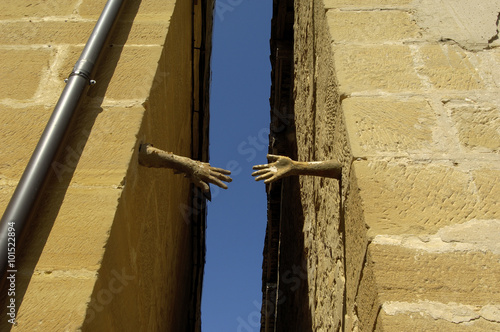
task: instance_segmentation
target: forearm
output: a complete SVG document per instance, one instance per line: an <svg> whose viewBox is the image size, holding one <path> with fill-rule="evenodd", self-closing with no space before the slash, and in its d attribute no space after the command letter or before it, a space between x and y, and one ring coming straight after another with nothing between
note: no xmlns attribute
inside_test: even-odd
<svg viewBox="0 0 500 332"><path fill-rule="evenodd" d="M179 156L169 152L163 151L159 149L155 148L150 145L145 144L141 146L139 152L139 163L144 166L148 167L161 168L170 168L183 173L190 174L191 172L191 168L189 165L194 162L194 161L186 157Z"/></svg>
<svg viewBox="0 0 500 332"><path fill-rule="evenodd" d="M341 179L342 169L341 164L335 161L331 160L325 160L327 161L304 162L293 161L294 166L292 171L294 175L307 175L328 177L337 179Z"/></svg>

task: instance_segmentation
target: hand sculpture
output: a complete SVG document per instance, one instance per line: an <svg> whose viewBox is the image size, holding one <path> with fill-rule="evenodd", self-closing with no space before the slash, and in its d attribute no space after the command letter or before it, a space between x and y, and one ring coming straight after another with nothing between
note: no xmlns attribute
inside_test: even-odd
<svg viewBox="0 0 500 332"><path fill-rule="evenodd" d="M302 162L295 161L289 158L290 157L268 154L267 158L272 163L252 166L256 171L252 173L252 176L256 176L255 181L264 180L264 183L268 184L287 176L300 175L307 175L320 176L341 179L341 166L338 162L330 161Z"/></svg>
<svg viewBox="0 0 500 332"><path fill-rule="evenodd" d="M180 156L155 148L149 144L142 144L139 149L139 163L144 166L158 168L169 168L173 169L178 173L184 173L186 177L190 177L195 185L201 189L204 193L209 193L210 188L208 183L214 184L224 189L229 188L221 181L231 182L232 180L228 175L232 173L229 170L213 167L208 163L203 162Z"/></svg>

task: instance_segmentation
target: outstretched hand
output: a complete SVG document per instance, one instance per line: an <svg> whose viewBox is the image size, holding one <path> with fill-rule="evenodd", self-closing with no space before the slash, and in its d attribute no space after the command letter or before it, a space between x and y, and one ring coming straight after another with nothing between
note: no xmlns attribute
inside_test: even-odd
<svg viewBox="0 0 500 332"><path fill-rule="evenodd" d="M267 157L270 162L269 164L258 165L252 166L256 171L252 173L252 176L256 176L255 181L264 180L264 183L268 184L275 181L280 179L286 176L292 175L294 168L294 161L288 157L276 155L268 154Z"/></svg>
<svg viewBox="0 0 500 332"><path fill-rule="evenodd" d="M191 174L189 174L194 184L198 187L204 192L208 192L210 189L208 183L214 184L224 189L228 188L226 184L221 181L231 182L232 180L228 175L232 173L228 170L226 170L221 168L213 167L208 163L192 160L195 164L190 167L192 171Z"/></svg>
<svg viewBox="0 0 500 332"><path fill-rule="evenodd" d="M142 144L139 149L139 163L144 166L158 168L170 168L179 173L184 173L186 177L190 177L194 184L198 187L205 193L209 193L210 189L208 182L214 184L222 188L227 189L227 185L221 181L231 182L232 180L228 175L232 173L229 170L213 167L208 163L195 160L187 157L175 155L175 154L158 149L149 144Z"/></svg>

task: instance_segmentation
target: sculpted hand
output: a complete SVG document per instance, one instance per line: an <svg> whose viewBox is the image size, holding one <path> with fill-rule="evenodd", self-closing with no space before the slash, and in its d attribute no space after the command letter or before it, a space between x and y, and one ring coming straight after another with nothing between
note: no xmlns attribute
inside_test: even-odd
<svg viewBox="0 0 500 332"><path fill-rule="evenodd" d="M178 173L183 173L192 180L195 185L200 188L203 192L208 193L210 189L208 183L214 184L222 188L227 189L227 185L221 181L231 182L232 180L228 175L232 173L229 170L213 167L208 163L195 160L158 149L149 144L142 144L139 149L139 163L144 166L148 167L163 168L169 168L173 169Z"/></svg>
<svg viewBox="0 0 500 332"><path fill-rule="evenodd" d="M266 156L271 163L267 164L252 166L256 171L252 173L252 176L256 176L255 181L263 180L267 184L273 182L286 176L293 175L294 171L294 161L288 157L269 154Z"/></svg>
<svg viewBox="0 0 500 332"><path fill-rule="evenodd" d="M255 181L264 180L264 183L268 184L284 177L294 175L306 175L319 176L333 178L340 180L342 175L342 165L334 160L303 162L294 161L288 157L268 154L266 158L272 163L260 165L257 165L252 168L258 171L252 172L252 176L257 176Z"/></svg>
<svg viewBox="0 0 500 332"><path fill-rule="evenodd" d="M208 183L214 184L224 189L228 188L226 184L221 181L231 182L232 180L228 175L232 173L228 170L226 170L221 168L213 167L208 163L192 160L191 161L195 163L190 165L191 173L189 174L194 184L198 187L204 192L208 192L210 188L209 187Z"/></svg>

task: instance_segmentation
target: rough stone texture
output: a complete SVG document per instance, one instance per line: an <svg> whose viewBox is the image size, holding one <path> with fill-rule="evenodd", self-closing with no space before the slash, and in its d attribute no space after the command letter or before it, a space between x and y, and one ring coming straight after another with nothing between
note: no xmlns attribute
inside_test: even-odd
<svg viewBox="0 0 500 332"><path fill-rule="evenodd" d="M417 9L414 13L415 19L427 32L432 40L451 40L458 43L464 47L471 50L480 50L492 46L496 46L496 40L498 36L498 16L500 12L500 3L497 1L489 1L473 2L465 0L456 0L452 2L444 0L416 0L414 5Z"/></svg>
<svg viewBox="0 0 500 332"><path fill-rule="evenodd" d="M200 329L199 311L204 249L204 202L186 179L170 171L139 167L137 159L138 145L146 142L181 155L207 160L207 119L206 96L198 96L200 84L207 90L207 82L198 82L200 68L209 73L211 22L204 26L207 30L202 32L200 0L194 8L192 1L134 1L127 2L97 66L95 77L97 84L88 89L53 167L22 244L17 251L16 299L17 323L14 327L6 321L5 305L1 311L0 330L27 331L179 331ZM71 71L106 1L100 0L31 2L33 1L3 1L0 5L0 106L0 213L4 211L64 86L64 80ZM206 58L193 57L193 46L201 47L201 35L207 33ZM200 122L192 117L193 106L200 112ZM0 296L3 304L7 299L7 291L2 287ZM209 18L213 4L208 0L206 11Z"/></svg>
<svg viewBox="0 0 500 332"><path fill-rule="evenodd" d="M339 118L336 85L333 74L334 70L329 47L321 42L328 37L328 31L324 28L326 19L321 9L312 3L296 2L296 23L294 47L310 50L307 52L295 52L295 59L295 113L298 160L307 160L342 159L344 150L334 148L344 146L343 137L339 135ZM324 331L337 330L343 323L342 307L344 292L343 243L339 220L340 207L339 182L335 180L310 177L300 178L301 198L304 214L304 244L307 256L309 295L309 303L312 319L312 330ZM317 21L317 25L310 24Z"/></svg>
<svg viewBox="0 0 500 332"><path fill-rule="evenodd" d="M442 89L471 90L474 89L480 89L484 87L479 76L467 57L466 53L458 47L451 45L425 45L417 49L423 65L417 67L418 72L427 78L433 88Z"/></svg>
<svg viewBox="0 0 500 332"><path fill-rule="evenodd" d="M369 12L355 11L351 12L335 11L328 11L326 14L332 40L337 43L342 42L374 43L379 42L385 42L401 40L415 40L421 35L417 26L409 13L398 11L387 11ZM398 25L398 29L393 28Z"/></svg>
<svg viewBox="0 0 500 332"><path fill-rule="evenodd" d="M447 108L451 110L451 115L457 129L460 142L463 147L469 151L486 152L500 152L500 131L497 129L500 128L500 112L495 106L489 105L475 105L471 103L466 103L461 105L447 105Z"/></svg>
<svg viewBox="0 0 500 332"><path fill-rule="evenodd" d="M343 108L345 116L347 129L351 138L350 142L354 157L365 157L380 153L387 154L388 152L403 155L410 153L428 153L436 149L433 143L433 129L437 124L437 119L432 109L426 100L418 98L393 99L383 98L359 98L347 98L343 104Z"/></svg>
<svg viewBox="0 0 500 332"><path fill-rule="evenodd" d="M498 256L487 251L483 253L471 250L444 252L426 252L421 250L383 243L379 244L378 240L376 244L372 244L369 248L374 265L375 277L377 281L379 300L383 303L390 301L395 301L412 303L421 300L426 300L443 303L455 303L469 305L483 305L500 303L500 290L497 280L500 267L498 263Z"/></svg>
<svg viewBox="0 0 500 332"><path fill-rule="evenodd" d="M36 49L0 49L0 58L5 59L0 70L0 77L5 78L9 77L11 79L2 79L0 85L0 98L5 99L22 100L33 99L38 91L43 75L49 70L48 65L50 60L53 55L53 50L47 47Z"/></svg>
<svg viewBox="0 0 500 332"><path fill-rule="evenodd" d="M418 308L416 311L394 314L396 315L389 315L382 311L377 322L377 330L400 331L431 331L435 332L444 331L460 332L475 331L481 331L488 332L498 330L498 323L490 321L478 316L477 318L467 322L461 323L455 323L441 319L436 319L422 308Z"/></svg>
<svg viewBox="0 0 500 332"><path fill-rule="evenodd" d="M311 324L305 330L332 331L487 331L500 329L499 248L500 202L500 112L500 53L498 47L498 2L490 1L479 4L463 0L454 2L418 0L314 1L296 0L294 30L294 101L297 159L302 160L338 159L344 166L342 182L308 177L300 177L300 205L303 216L303 239L297 236L295 244L303 244L307 265L309 313L303 319ZM296 308L280 308L278 330L290 330L305 304L293 302ZM291 197L284 195L282 202L288 204Z"/></svg>
<svg viewBox="0 0 500 332"><path fill-rule="evenodd" d="M387 92L403 92L420 89L422 84L414 68L414 62L410 46L400 45L385 45L381 46L373 45L362 46L354 45L347 47L345 45L339 46L336 45L333 50L337 72L337 76L339 83L340 94L347 95L357 92L362 92L383 90Z"/></svg>
<svg viewBox="0 0 500 332"><path fill-rule="evenodd" d="M349 0L324 0L324 6L326 9L333 8L353 8L351 7L360 8L384 8L387 6L395 6L406 5L410 4L413 0L359 0L354 3Z"/></svg>

